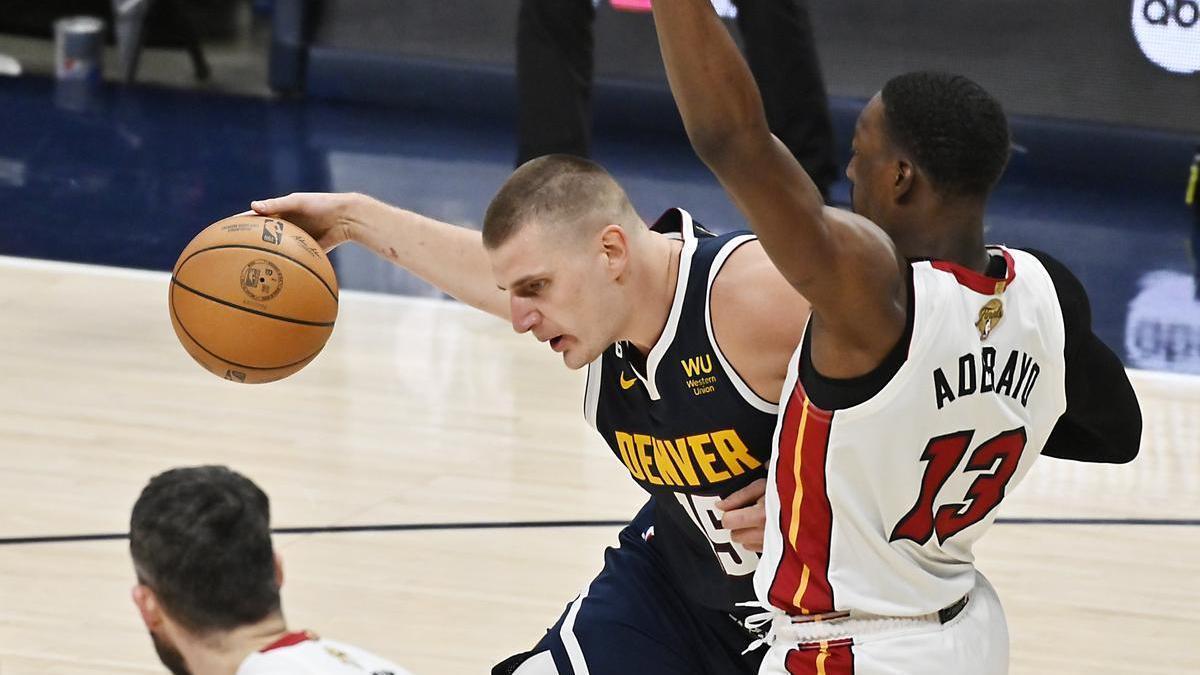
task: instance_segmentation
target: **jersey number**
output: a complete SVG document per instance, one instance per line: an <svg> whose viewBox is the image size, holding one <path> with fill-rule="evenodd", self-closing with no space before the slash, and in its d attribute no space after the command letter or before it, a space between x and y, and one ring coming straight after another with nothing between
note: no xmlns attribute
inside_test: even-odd
<svg viewBox="0 0 1200 675"><path fill-rule="evenodd" d="M968 450L975 431L964 431L932 438L927 445L920 460L928 463L924 475L920 494L915 504L894 528L889 541L908 539L922 545L927 542L936 529L939 544L987 516L1003 499L1007 485L1015 472L1026 443L1026 430L1022 427L1001 433L980 445L972 452L964 471L969 472L986 471L996 466L993 471L978 476L968 489L963 502L943 504L935 510L934 505L937 496Z"/></svg>
<svg viewBox="0 0 1200 675"><path fill-rule="evenodd" d="M731 532L721 525L722 512L714 507L720 496L700 496L675 493L676 498L692 520L708 540L726 574L732 576L742 576L755 572L759 558L757 554L731 540Z"/></svg>

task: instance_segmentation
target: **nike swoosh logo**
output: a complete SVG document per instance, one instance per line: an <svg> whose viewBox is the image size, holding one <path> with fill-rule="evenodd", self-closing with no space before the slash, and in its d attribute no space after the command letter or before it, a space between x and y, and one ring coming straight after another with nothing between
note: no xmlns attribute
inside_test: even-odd
<svg viewBox="0 0 1200 675"><path fill-rule="evenodd" d="M636 378L632 378L627 380L624 372L622 371L619 379L620 385L623 390L627 390L634 386L637 382Z"/></svg>

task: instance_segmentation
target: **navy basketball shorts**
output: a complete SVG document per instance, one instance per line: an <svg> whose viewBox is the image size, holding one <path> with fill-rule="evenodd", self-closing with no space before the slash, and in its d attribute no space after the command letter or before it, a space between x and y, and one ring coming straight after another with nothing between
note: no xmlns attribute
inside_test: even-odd
<svg viewBox="0 0 1200 675"><path fill-rule="evenodd" d="M636 673L663 675L756 675L766 650L762 647L747 655L741 654L755 637L731 615L689 602L677 589L677 582L670 578L651 535L655 508L652 498L619 535L619 547L606 549L603 570L567 608L557 622L531 651L508 658L493 669L493 675L628 675Z"/></svg>

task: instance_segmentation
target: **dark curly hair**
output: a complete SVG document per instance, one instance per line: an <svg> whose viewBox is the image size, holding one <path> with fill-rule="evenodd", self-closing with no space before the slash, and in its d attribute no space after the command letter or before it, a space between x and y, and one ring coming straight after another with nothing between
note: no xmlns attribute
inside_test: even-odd
<svg viewBox="0 0 1200 675"><path fill-rule="evenodd" d="M999 102L980 86L965 76L936 72L913 72L893 78L883 87L882 94L888 137L901 149L911 155L915 162L929 177L935 189L945 195L985 197L1000 178L1008 161L1011 143L1007 118Z"/></svg>
<svg viewBox="0 0 1200 675"><path fill-rule="evenodd" d="M269 500L265 493L247 478L221 465L171 469L152 478L135 503L130 521L130 550L139 581L152 589L169 615L197 635L258 622L281 609L269 525Z"/></svg>

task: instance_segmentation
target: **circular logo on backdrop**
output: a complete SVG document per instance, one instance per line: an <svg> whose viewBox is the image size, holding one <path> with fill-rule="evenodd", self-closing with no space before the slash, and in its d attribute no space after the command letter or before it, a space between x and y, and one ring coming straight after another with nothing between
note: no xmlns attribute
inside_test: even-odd
<svg viewBox="0 0 1200 675"><path fill-rule="evenodd" d="M1186 75L1200 71L1200 3L1196 0L1133 0L1131 18L1134 35L1144 54L1153 62L1169 72Z"/></svg>
<svg viewBox="0 0 1200 675"><path fill-rule="evenodd" d="M241 275L241 286L246 295L252 299L261 302L272 300L279 294L282 288L284 279L280 269L273 263L264 259L255 259L244 268Z"/></svg>

